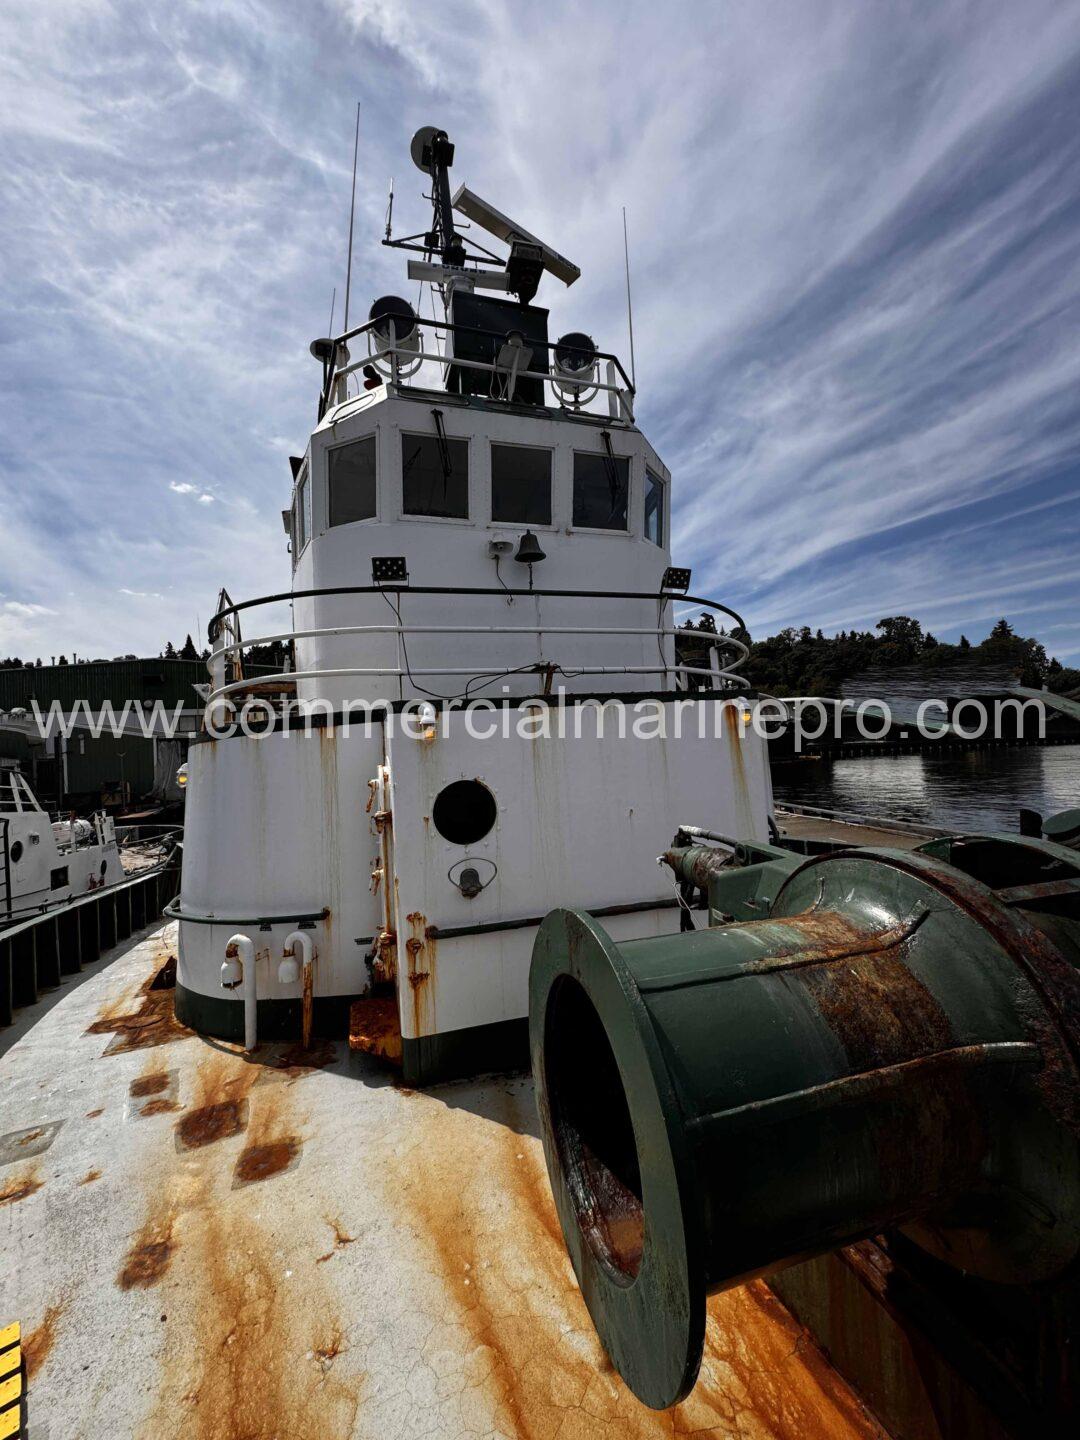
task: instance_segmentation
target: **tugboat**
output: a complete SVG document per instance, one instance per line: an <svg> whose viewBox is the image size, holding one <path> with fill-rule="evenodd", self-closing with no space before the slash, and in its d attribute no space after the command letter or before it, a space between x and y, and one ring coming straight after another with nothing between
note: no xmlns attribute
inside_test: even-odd
<svg viewBox="0 0 1080 1440"><path fill-rule="evenodd" d="M398 1057L410 1084L527 1062L528 965L536 929L552 905L582 905L625 940L670 931L680 897L656 866L656 828L704 807L746 838L767 841L772 796L767 756L737 664L746 655L741 617L722 604L689 595L690 572L670 564L671 474L635 422L635 387L619 359L581 330L550 339L547 310L532 302L546 277L572 286L580 269L464 185L450 196L454 147L444 130L425 127L412 140L412 159L430 181L433 216L426 232L385 242L410 253L408 277L440 298L444 319L424 319L403 297L376 298L366 323L310 346L323 368L316 427L293 468L291 505L283 514L293 564L290 590L235 604L225 591L210 627L212 680L202 732L189 754L182 891L169 914L180 921L176 1016L198 1032L247 1044L320 1032ZM678 622L701 613L720 621L688 660L679 658ZM289 664L276 675L244 673L245 653L271 642L286 647ZM466 219L505 245L501 258L461 234ZM288 604L292 625L263 631L261 617Z"/></svg>
<svg viewBox="0 0 1080 1440"><path fill-rule="evenodd" d="M0 768L0 928L65 904L74 897L120 882L124 876L113 820L102 812L87 818L57 818L52 820L41 806L28 781L16 768Z"/></svg>
<svg viewBox="0 0 1080 1440"><path fill-rule="evenodd" d="M324 372L314 433L293 471L290 590L217 609L202 734L189 753L182 892L156 924L171 869L72 902L72 913L0 933L0 1075L12 1127L0 1137L0 1194L9 1307L0 1315L0 1435L255 1437L698 1436L818 1440L987 1440L1076 1433L1079 815L1040 821L1042 837L932 836L906 831L777 834L755 698L738 676L745 627L726 607L695 598L668 555L670 475L635 424L633 380L582 331L549 342L546 311L530 303L544 274L572 284L577 268L465 188L449 194L453 148L444 131L420 131L412 155L432 183L432 229L396 243L444 304L444 320L423 320L400 298L378 299L366 324L312 346ZM506 257L472 254L457 231L461 214L506 244ZM273 643L286 660L273 674L244 663L252 647ZM680 646L679 621L706 609L718 627ZM533 1079L508 1067L526 1059L531 1007Z"/></svg>

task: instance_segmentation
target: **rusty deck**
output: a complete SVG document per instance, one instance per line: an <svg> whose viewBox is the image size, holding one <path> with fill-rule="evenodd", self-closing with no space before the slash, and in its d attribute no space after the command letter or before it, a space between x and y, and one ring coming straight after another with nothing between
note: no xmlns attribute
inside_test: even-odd
<svg viewBox="0 0 1080 1440"><path fill-rule="evenodd" d="M550 1199L528 1078L481 1080L415 1094L397 1086L379 1064L332 1043L305 1054L296 1047L265 1045L251 1058L187 1032L173 1019L167 965L174 940L171 926L119 950L110 966L48 997L0 1060L5 1122L0 1140L0 1234L4 1258L0 1321L20 1319L26 1335L30 1437L220 1440L334 1440L338 1437L620 1437L695 1435L843 1440L882 1433L765 1284L757 1282L711 1300L702 1380L691 1398L668 1413L643 1410L606 1363L575 1284Z"/></svg>

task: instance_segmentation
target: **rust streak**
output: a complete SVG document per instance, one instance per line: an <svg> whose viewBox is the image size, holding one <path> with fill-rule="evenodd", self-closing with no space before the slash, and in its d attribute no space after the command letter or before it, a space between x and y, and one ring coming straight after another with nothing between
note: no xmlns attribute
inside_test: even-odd
<svg viewBox="0 0 1080 1440"><path fill-rule="evenodd" d="M405 944L407 959L407 977L412 993L412 1009L415 1035L419 1036L434 1032L436 1019L435 1000L437 946L436 931L429 927L425 916L419 911L410 913L406 917L411 933Z"/></svg>
<svg viewBox="0 0 1080 1440"><path fill-rule="evenodd" d="M0 1207L16 1203L30 1196L40 1189L44 1183L40 1178L36 1167L30 1167L21 1174L13 1176L0 1187Z"/></svg>
<svg viewBox="0 0 1080 1440"><path fill-rule="evenodd" d="M40 1323L22 1339L22 1349L27 1381L32 1381L47 1360L55 1344L59 1322L66 1306L66 1299L48 1306Z"/></svg>
<svg viewBox="0 0 1080 1440"><path fill-rule="evenodd" d="M174 1014L175 958L170 955L164 965L160 965L131 993L107 1004L85 1034L112 1034L114 1038L107 1047L105 1053L111 1055L157 1046L188 1037L192 1032L178 1022Z"/></svg>
<svg viewBox="0 0 1080 1440"><path fill-rule="evenodd" d="M83 1186L91 1184L101 1178L102 1172L97 1169L91 1169L78 1181L78 1185Z"/></svg>
<svg viewBox="0 0 1080 1440"><path fill-rule="evenodd" d="M761 1440L881 1440L882 1432L812 1346L804 1332L760 1281L711 1299L702 1378L691 1397L668 1412L650 1412L631 1395L602 1352L570 1267L537 1143L518 1132L528 1123L524 1100L510 1094L494 1099L479 1126L476 1116L420 1096L410 1120L413 1147L386 1165L386 1180L395 1204L419 1234L441 1274L453 1323L465 1333L455 1344L466 1383L456 1413L443 1415L448 1433L473 1428L534 1440L576 1436L597 1440L640 1440L685 1435L753 1435ZM440 1345L451 1344L443 1328Z"/></svg>
<svg viewBox="0 0 1080 1440"><path fill-rule="evenodd" d="M148 1117L164 1113L172 1113L180 1108L178 1103L165 1097L160 1097L150 1100L140 1107L139 1112L140 1116Z"/></svg>
<svg viewBox="0 0 1080 1440"><path fill-rule="evenodd" d="M169 1268L176 1248L174 1236L175 1217L170 1209L163 1215L147 1222L134 1241L117 1276L116 1284L123 1290L151 1288L159 1283Z"/></svg>
<svg viewBox="0 0 1080 1440"><path fill-rule="evenodd" d="M282 1279L282 1238L271 1210L255 1216L247 1200L229 1190L240 1181L265 1179L264 1164L283 1148L294 1162L299 1150L295 1116L288 1111L290 1086L276 1085L257 1089L244 1149L237 1164L222 1147L204 1148L183 1164L197 1166L197 1189L184 1211L184 1247L177 1261L181 1283L191 1296L200 1320L190 1345L166 1351L156 1404L140 1434L144 1440L175 1432L194 1440L269 1440L273 1437L310 1440L354 1433L363 1379L344 1357L348 1347L344 1323L338 1319L332 1297L311 1279L296 1290ZM219 1104L247 1093L263 1070L237 1057L221 1057L200 1076L203 1104Z"/></svg>
<svg viewBox="0 0 1080 1440"><path fill-rule="evenodd" d="M149 1097L160 1094L169 1087L169 1077L167 1072L163 1070L155 1070L132 1081L129 1087L129 1095L133 1098Z"/></svg>
<svg viewBox="0 0 1080 1440"><path fill-rule="evenodd" d="M302 1140L291 1128L282 1110L284 1100L279 1089L268 1091L256 1108L245 1146L237 1159L233 1173L233 1185L240 1186L264 1181L282 1173L298 1162L302 1149Z"/></svg>
<svg viewBox="0 0 1080 1440"><path fill-rule="evenodd" d="M326 1222L334 1234L334 1243L332 1249L316 1259L316 1264L321 1264L331 1260L336 1252L355 1242L356 1237L346 1234L340 1222L336 1219L327 1218Z"/></svg>

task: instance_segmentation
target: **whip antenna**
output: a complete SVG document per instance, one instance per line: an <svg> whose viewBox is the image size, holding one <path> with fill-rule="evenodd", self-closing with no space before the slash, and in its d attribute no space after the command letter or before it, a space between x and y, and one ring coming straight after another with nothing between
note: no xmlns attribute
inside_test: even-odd
<svg viewBox="0 0 1080 1440"><path fill-rule="evenodd" d="M360 110L360 101L357 106L351 197L348 239L347 272L344 305L344 331L348 331L354 225L356 181L357 165Z"/></svg>
<svg viewBox="0 0 1080 1440"><path fill-rule="evenodd" d="M634 354L634 347L631 294L626 207L622 206L622 212L624 239L624 251L629 338L631 369L631 385L636 390L636 372Z"/></svg>

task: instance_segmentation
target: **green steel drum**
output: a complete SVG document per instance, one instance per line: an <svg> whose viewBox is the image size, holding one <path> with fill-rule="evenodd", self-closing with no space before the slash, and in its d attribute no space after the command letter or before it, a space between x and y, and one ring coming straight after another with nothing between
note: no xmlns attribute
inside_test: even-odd
<svg viewBox="0 0 1080 1440"><path fill-rule="evenodd" d="M590 1313L612 1362L641 1401L659 1409L687 1395L700 1367L708 1294L895 1226L952 1267L1001 1283L1041 1282L1065 1271L1080 1250L1077 1053L1080 858L1063 846L999 837L970 837L926 846L927 852L847 851L797 864L783 857L767 917L680 934L615 943L588 914L556 909L538 930L530 978L531 1049L548 1170L566 1244Z"/></svg>

